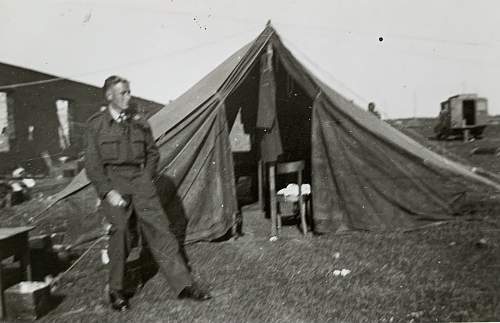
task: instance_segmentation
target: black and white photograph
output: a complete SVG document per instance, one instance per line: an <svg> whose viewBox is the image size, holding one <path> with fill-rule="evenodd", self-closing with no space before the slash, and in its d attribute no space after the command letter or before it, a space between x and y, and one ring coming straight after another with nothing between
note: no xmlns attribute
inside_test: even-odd
<svg viewBox="0 0 500 323"><path fill-rule="evenodd" d="M0 322L197 322L201 323L320 322L500 322L500 18L499 0L142 0L0 0Z"/></svg>

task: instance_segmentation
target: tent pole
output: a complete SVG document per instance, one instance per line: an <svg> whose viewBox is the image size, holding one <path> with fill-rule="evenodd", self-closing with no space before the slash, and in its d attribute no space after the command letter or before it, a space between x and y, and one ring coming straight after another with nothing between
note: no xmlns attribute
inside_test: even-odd
<svg viewBox="0 0 500 323"><path fill-rule="evenodd" d="M258 165L258 198L259 208L263 213L264 211L264 186L263 188L264 183L263 166L263 162L259 158Z"/></svg>

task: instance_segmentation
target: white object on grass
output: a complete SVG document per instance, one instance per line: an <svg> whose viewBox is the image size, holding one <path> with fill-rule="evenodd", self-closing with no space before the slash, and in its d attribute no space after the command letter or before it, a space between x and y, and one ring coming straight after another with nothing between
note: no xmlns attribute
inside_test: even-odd
<svg viewBox="0 0 500 323"><path fill-rule="evenodd" d="M347 269L342 269L340 274L344 277L350 273L351 273L351 271Z"/></svg>

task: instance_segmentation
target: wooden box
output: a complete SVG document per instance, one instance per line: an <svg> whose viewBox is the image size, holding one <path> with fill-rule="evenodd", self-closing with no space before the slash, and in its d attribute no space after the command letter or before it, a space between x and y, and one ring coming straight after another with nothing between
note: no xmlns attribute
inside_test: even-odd
<svg viewBox="0 0 500 323"><path fill-rule="evenodd" d="M50 305L50 285L44 282L21 282L4 290L4 298L6 314L9 319L26 320L35 320L48 312Z"/></svg>

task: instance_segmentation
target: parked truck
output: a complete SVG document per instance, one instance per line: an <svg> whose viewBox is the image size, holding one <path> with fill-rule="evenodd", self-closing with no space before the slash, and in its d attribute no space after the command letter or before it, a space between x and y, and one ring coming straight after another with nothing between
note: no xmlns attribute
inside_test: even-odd
<svg viewBox="0 0 500 323"><path fill-rule="evenodd" d="M434 129L437 139L446 139L452 136L464 138L465 141L471 138L480 138L488 122L487 99L474 94L460 94L451 97L447 100L441 103L441 110L438 118L438 122Z"/></svg>

